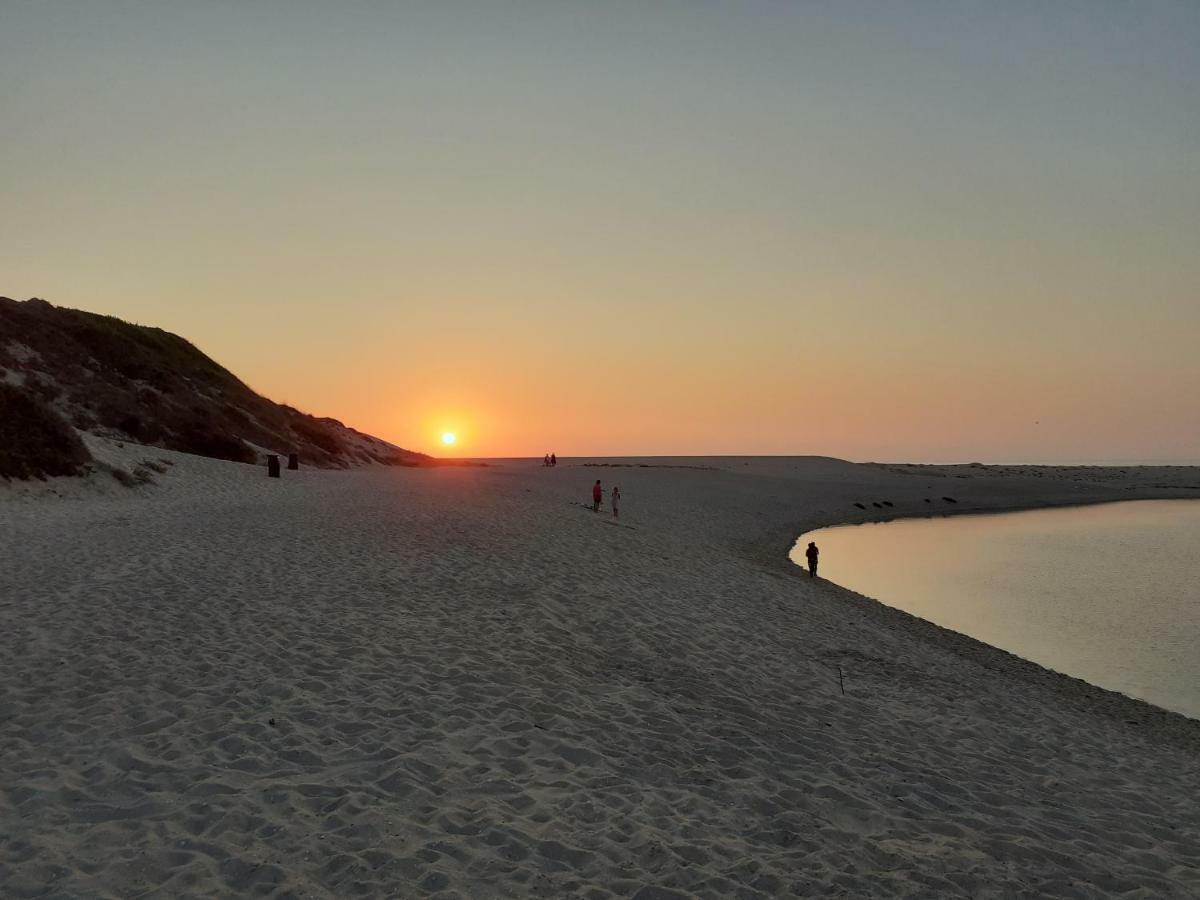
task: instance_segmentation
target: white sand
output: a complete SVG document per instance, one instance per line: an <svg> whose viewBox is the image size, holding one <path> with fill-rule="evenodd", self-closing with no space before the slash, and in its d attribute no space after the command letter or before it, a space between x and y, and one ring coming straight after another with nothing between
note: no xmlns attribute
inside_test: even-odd
<svg viewBox="0 0 1200 900"><path fill-rule="evenodd" d="M805 575L785 559L791 538L810 527L881 516L870 501L892 501L888 516L1157 496L1200 496L1198 470L981 470L857 466L826 459L681 461L711 469L542 467L525 461L488 469L301 471L272 482L262 470L129 446L113 457L174 460L156 484L132 489L74 485L0 491L0 895L63 897L369 896L542 897L1200 897L1200 724L1055 674ZM622 523L581 508L596 477L623 490Z"/></svg>

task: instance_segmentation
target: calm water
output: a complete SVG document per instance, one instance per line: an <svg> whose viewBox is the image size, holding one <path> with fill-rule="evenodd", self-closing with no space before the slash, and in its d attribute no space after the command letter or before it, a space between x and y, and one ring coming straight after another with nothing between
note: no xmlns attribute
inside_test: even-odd
<svg viewBox="0 0 1200 900"><path fill-rule="evenodd" d="M820 575L847 587L1056 670L1200 719L1200 500L1126 502L1074 508L893 522L823 529L803 536L792 553L794 560L804 566L803 549L813 539L821 550Z"/></svg>

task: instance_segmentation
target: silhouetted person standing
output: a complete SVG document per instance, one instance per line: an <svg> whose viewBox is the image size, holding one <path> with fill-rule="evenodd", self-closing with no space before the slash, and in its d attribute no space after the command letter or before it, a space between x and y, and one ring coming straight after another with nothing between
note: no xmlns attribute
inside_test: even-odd
<svg viewBox="0 0 1200 900"><path fill-rule="evenodd" d="M550 455L550 464L552 467L557 465L557 459L556 454L552 452Z"/></svg>
<svg viewBox="0 0 1200 900"><path fill-rule="evenodd" d="M600 480L598 479L595 483L592 490L593 504L593 508L594 512L598 512L600 506L602 501L603 493Z"/></svg>
<svg viewBox="0 0 1200 900"><path fill-rule="evenodd" d="M807 559L810 576L814 578L817 576L819 550L815 542L810 542L805 553Z"/></svg>
<svg viewBox="0 0 1200 900"><path fill-rule="evenodd" d="M551 458L549 454L545 454L543 461L543 466L548 468L551 464Z"/></svg>
<svg viewBox="0 0 1200 900"><path fill-rule="evenodd" d="M611 502L613 517L618 519L619 515L619 510L620 494L618 486L614 486L611 492Z"/></svg>

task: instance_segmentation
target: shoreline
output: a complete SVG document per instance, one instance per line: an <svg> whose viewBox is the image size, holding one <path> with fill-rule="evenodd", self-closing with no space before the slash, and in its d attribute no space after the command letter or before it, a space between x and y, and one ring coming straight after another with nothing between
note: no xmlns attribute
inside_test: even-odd
<svg viewBox="0 0 1200 900"><path fill-rule="evenodd" d="M913 637L953 651L964 659L1015 678L1024 679L1073 700L1085 700L1090 711L1126 725L1155 728L1155 735L1146 739L1165 740L1183 749L1200 754L1200 720L1050 668L965 633L951 629L822 577L817 586L827 586L842 600L859 608L868 610L882 621L909 629ZM946 510L936 515L903 514L811 526L795 536L783 556L790 577L801 577L808 571L790 559L790 552L805 535L829 528L876 524L913 519L1000 515L1049 509L1059 509L1151 500L1197 501L1200 497L1183 495L1166 496L1156 495L1024 503L1013 506Z"/></svg>

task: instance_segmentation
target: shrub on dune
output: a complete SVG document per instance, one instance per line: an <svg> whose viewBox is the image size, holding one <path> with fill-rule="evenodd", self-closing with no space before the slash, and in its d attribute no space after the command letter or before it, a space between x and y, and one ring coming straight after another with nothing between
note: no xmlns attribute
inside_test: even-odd
<svg viewBox="0 0 1200 900"><path fill-rule="evenodd" d="M29 392L9 384L0 384L0 478L28 478L79 474L91 460L91 456L75 431L56 413Z"/></svg>

